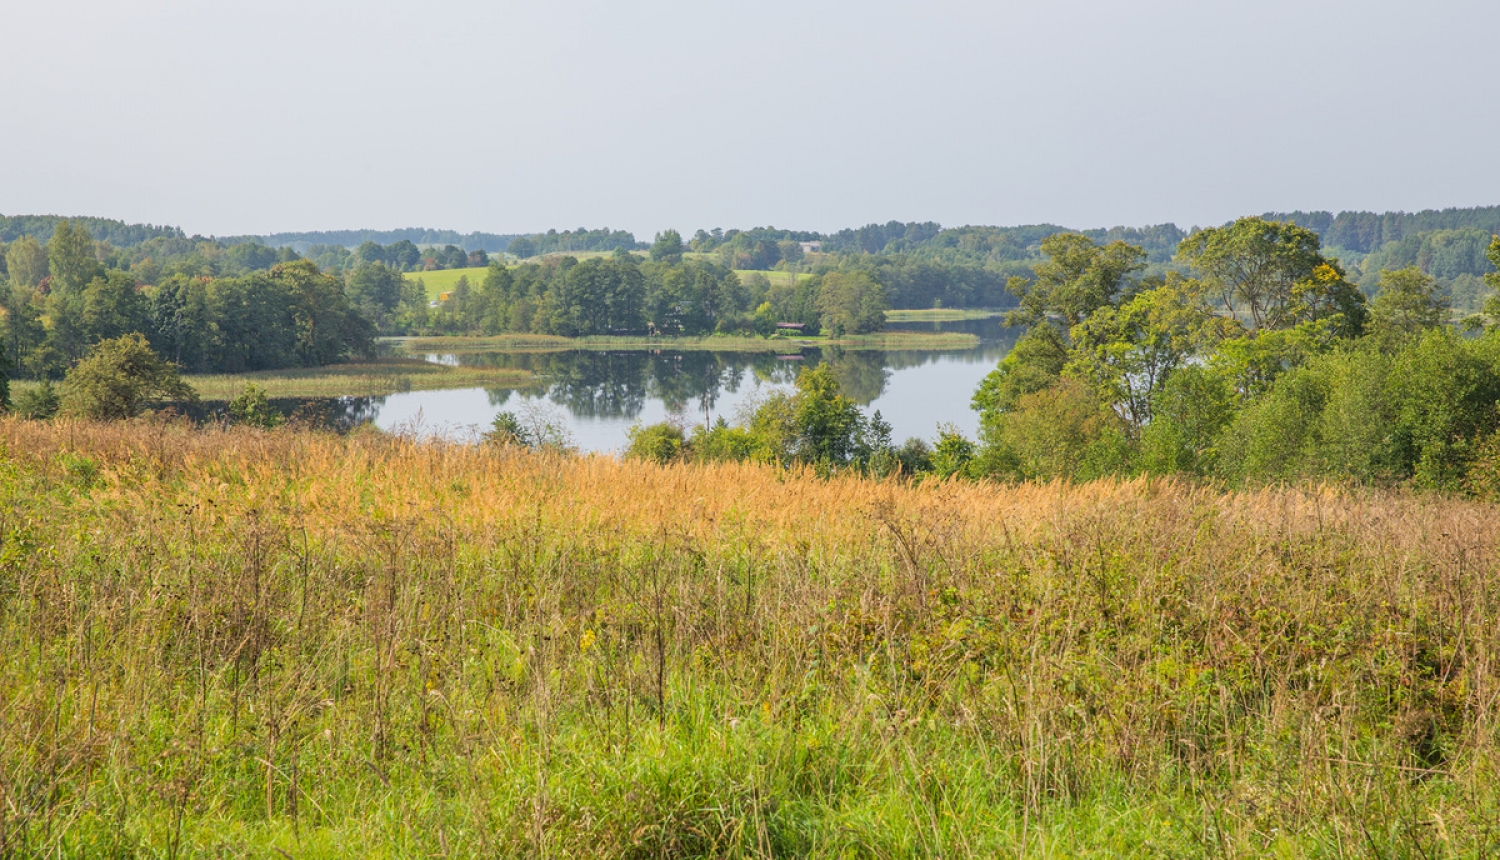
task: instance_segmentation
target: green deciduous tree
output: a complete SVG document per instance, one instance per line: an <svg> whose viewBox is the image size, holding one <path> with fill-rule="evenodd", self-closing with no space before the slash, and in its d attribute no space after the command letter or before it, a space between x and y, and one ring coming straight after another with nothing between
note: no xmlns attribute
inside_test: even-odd
<svg viewBox="0 0 1500 860"><path fill-rule="evenodd" d="M91 343L114 338L130 333L148 331L150 327L150 302L140 291L134 277L126 272L115 270L96 278L84 288L81 322L85 338Z"/></svg>
<svg viewBox="0 0 1500 860"><path fill-rule="evenodd" d="M27 289L35 288L48 274L48 263L46 250L32 236L22 236L7 247L5 253L5 262L9 277L14 284Z"/></svg>
<svg viewBox="0 0 1500 860"><path fill-rule="evenodd" d="M1023 480L1088 479L1124 469L1128 459L1126 439L1120 419L1081 382L1063 377L1047 388L1020 397L1009 411L994 417L982 426L983 451L979 455L979 470L1000 477Z"/></svg>
<svg viewBox="0 0 1500 860"><path fill-rule="evenodd" d="M1366 312L1363 296L1345 277L1341 268L1321 255L1319 236L1311 230L1292 224L1252 217L1239 219L1226 227L1204 229L1184 239L1178 248L1178 259L1191 265L1215 292L1227 313L1245 312L1254 330L1289 328L1306 321L1338 317L1335 326L1340 336L1356 336L1362 331Z"/></svg>
<svg viewBox="0 0 1500 860"><path fill-rule="evenodd" d="M1159 286L1143 291L1116 307L1101 307L1073 329L1074 348L1064 373L1083 381L1136 432L1151 422L1151 407L1156 396L1174 372L1189 361L1208 352L1220 342L1242 332L1236 321L1216 315L1202 297L1202 285L1173 275Z"/></svg>
<svg viewBox="0 0 1500 860"><path fill-rule="evenodd" d="M43 348L46 335L41 313L43 302L32 288L18 282L0 286L0 296L5 314L4 329L4 343L6 358L11 368L32 375L38 375L33 363L38 351Z"/></svg>
<svg viewBox="0 0 1500 860"><path fill-rule="evenodd" d="M86 229L67 220L59 221L47 247L49 269L57 289L65 291L81 291L91 282L102 274L102 268L95 256L93 240Z"/></svg>
<svg viewBox="0 0 1500 860"><path fill-rule="evenodd" d="M1048 259L1036 265L1033 279L1011 278L1006 288L1019 299L1020 307L1006 315L1007 325L1037 325L1055 318L1060 320L1066 329L1079 324L1094 311L1111 305L1129 285L1129 279L1145 265L1145 251L1117 240L1102 247L1084 235L1073 233L1059 233L1042 240L1041 249Z"/></svg>
<svg viewBox="0 0 1500 860"><path fill-rule="evenodd" d="M971 406L981 413L981 421L988 421L1013 408L1021 397L1043 390L1059 378L1068 360L1068 345L1058 327L1048 324L1040 324L1027 329L999 365L984 378L974 396Z"/></svg>
<svg viewBox="0 0 1500 860"><path fill-rule="evenodd" d="M1191 365L1175 371L1153 398L1150 423L1140 432L1140 464L1143 470L1156 474L1210 475L1215 472L1218 460L1217 442L1235 416L1236 400L1234 393L1222 376L1203 367Z"/></svg>
<svg viewBox="0 0 1500 860"><path fill-rule="evenodd" d="M627 430L628 445L624 455L626 459L642 460L663 464L673 462L682 454L687 441L682 428L667 421L651 425L635 425Z"/></svg>
<svg viewBox="0 0 1500 860"><path fill-rule="evenodd" d="M350 271L347 276L346 294L350 305L373 324L378 332L391 332L396 317L406 301L408 283L400 271L381 262L367 262Z"/></svg>
<svg viewBox="0 0 1500 860"><path fill-rule="evenodd" d="M822 363L799 373L793 394L774 394L754 412L748 430L756 438L757 446L772 459L787 463L818 464L831 467L861 462L868 451L866 436L867 422L853 400L841 394L837 378L831 366Z"/></svg>
<svg viewBox="0 0 1500 860"><path fill-rule="evenodd" d="M822 327L834 336L875 332L884 327L888 306L884 287L864 271L849 272L833 272L821 277L816 303Z"/></svg>
<svg viewBox="0 0 1500 860"><path fill-rule="evenodd" d="M649 253L652 260L673 263L680 261L686 249L679 232L673 229L668 229L657 235Z"/></svg>
<svg viewBox="0 0 1500 860"><path fill-rule="evenodd" d="M1426 331L1443 325L1449 318L1450 310L1448 302L1440 293L1437 281L1414 266L1380 272L1380 291L1371 304L1368 332L1387 348L1392 348Z"/></svg>
<svg viewBox="0 0 1500 860"><path fill-rule="evenodd" d="M1496 270L1485 275L1485 283L1493 292L1484 303L1481 314L1469 318L1465 323L1471 328L1500 328L1500 234L1493 237L1486 255Z"/></svg>

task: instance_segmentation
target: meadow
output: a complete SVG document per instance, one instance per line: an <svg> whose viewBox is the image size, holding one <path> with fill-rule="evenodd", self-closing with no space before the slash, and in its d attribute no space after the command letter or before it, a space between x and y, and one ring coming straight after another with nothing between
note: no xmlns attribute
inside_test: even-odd
<svg viewBox="0 0 1500 860"><path fill-rule="evenodd" d="M1234 492L1164 479L1035 484L874 481L744 464L667 467L376 435L196 428L176 423L0 422L0 856L445 857L1120 857L1483 857L1499 843L1500 509L1450 497L1322 486Z"/></svg>
<svg viewBox="0 0 1500 860"><path fill-rule="evenodd" d="M453 290L460 278L466 278L471 287L477 288L483 284L489 270L488 266L404 273L403 277L408 281L414 282L420 280L424 285L429 302L437 300L441 294Z"/></svg>
<svg viewBox="0 0 1500 860"><path fill-rule="evenodd" d="M769 270L749 270L737 269L733 272L740 277L742 281L749 276L756 275L764 276L773 285L779 285L790 286L800 282L811 280L814 276L810 273L797 273ZM717 255L705 255L712 257Z"/></svg>

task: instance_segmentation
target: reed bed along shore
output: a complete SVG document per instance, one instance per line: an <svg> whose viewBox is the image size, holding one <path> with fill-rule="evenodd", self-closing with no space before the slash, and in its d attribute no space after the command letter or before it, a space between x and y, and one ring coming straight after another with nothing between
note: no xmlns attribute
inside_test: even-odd
<svg viewBox="0 0 1500 860"><path fill-rule="evenodd" d="M1496 507L1442 497L1330 487L1233 492L1162 480L1014 486L823 479L761 466L663 467L356 434L0 421L0 856L448 857L1367 856L1424 858L1492 855L1500 844L1500 775L1496 771L1500 617Z"/></svg>
<svg viewBox="0 0 1500 860"><path fill-rule="evenodd" d="M525 370L446 365L434 363L415 357L394 356L359 362L311 368L296 368L233 374L187 375L183 377L206 400L231 400L253 384L265 390L271 398L304 398L358 396L379 396L414 390L434 390L485 386L515 388L534 382L532 375Z"/></svg>
<svg viewBox="0 0 1500 860"><path fill-rule="evenodd" d="M488 336L446 336L387 339L398 348L409 354L495 352L549 352L575 350L631 350L769 352L794 352L813 347L837 347L854 350L893 350L934 351L972 349L980 342L977 336L962 332L932 332L888 331L862 335L765 338L751 335L668 336L609 336L563 337L551 335L515 334Z"/></svg>

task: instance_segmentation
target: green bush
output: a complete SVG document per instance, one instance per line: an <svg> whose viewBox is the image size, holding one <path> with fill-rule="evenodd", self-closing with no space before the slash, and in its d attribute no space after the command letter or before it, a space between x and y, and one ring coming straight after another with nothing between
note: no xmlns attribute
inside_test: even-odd
<svg viewBox="0 0 1500 860"><path fill-rule="evenodd" d="M66 376L61 387L60 407L63 413L96 420L126 419L138 415L148 403L169 400L196 401L197 395L193 388L179 378L176 368L156 355L143 336L137 333L99 342Z"/></svg>
<svg viewBox="0 0 1500 860"><path fill-rule="evenodd" d="M49 419L56 415L60 407L60 402L56 387L50 380L43 380L39 385L21 392L15 399L12 408L15 413L27 419L40 420Z"/></svg>
<svg viewBox="0 0 1500 860"><path fill-rule="evenodd" d="M230 402L228 409L229 417L232 423L265 428L272 428L282 425L285 421L284 416L270 405L267 393L264 389L251 383L247 385L243 392Z"/></svg>
<svg viewBox="0 0 1500 860"><path fill-rule="evenodd" d="M686 439L681 428L665 422L646 426L636 425L631 427L627 432L629 443L624 455L626 459L643 460L663 464L677 460L684 450Z"/></svg>

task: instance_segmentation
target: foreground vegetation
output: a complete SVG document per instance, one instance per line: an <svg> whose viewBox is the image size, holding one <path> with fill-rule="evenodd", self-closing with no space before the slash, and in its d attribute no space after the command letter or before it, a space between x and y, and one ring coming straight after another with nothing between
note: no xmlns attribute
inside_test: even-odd
<svg viewBox="0 0 1500 860"><path fill-rule="evenodd" d="M9 856L906 856L1483 856L1493 852L1500 822L1496 704L1500 699L1500 509L1443 497L1317 487L1230 493L1169 480L1017 485L875 482L746 464L668 466L433 444L375 435L0 420L0 855Z"/></svg>

